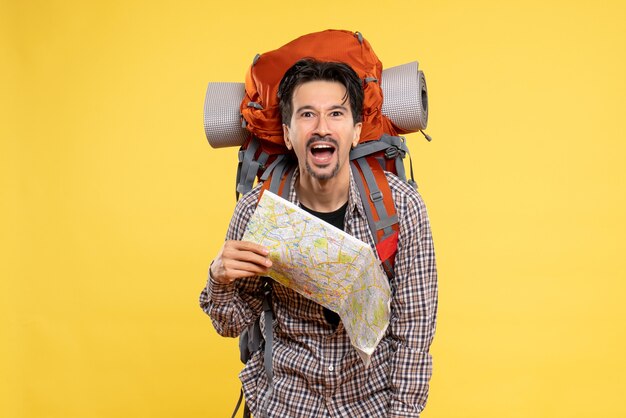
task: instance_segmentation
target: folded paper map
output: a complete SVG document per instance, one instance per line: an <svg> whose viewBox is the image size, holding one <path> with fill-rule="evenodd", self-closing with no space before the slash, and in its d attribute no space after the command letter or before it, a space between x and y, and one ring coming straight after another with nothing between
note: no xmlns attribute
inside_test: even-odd
<svg viewBox="0 0 626 418"><path fill-rule="evenodd" d="M352 343L367 367L374 351L388 327L390 314L390 290L388 278L380 267L380 263L370 246L270 192L265 190L254 213L250 219L243 240L265 245L270 251L269 257L273 263L268 275L275 280L338 314Z"/></svg>

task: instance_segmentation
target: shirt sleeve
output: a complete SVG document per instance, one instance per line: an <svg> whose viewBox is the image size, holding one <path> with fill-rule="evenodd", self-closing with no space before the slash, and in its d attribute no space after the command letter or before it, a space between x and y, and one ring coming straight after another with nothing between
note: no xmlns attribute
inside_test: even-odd
<svg viewBox="0 0 626 418"><path fill-rule="evenodd" d="M216 331L222 336L235 337L239 336L243 330L259 316L262 310L261 279L257 276L241 279L229 284L222 284L213 280L209 275L206 287L202 290L199 300L201 308L209 316ZM247 223L255 208L258 200L259 190L257 188L242 197L238 202L227 232L226 240L240 240L243 236Z"/></svg>
<svg viewBox="0 0 626 418"><path fill-rule="evenodd" d="M435 258L430 225L425 206L419 194L412 189L410 193L405 193L396 201L400 223L398 250L395 265L395 276L392 282L392 292L390 330L390 336L395 341L397 349L391 360L390 373L390 383L392 391L389 414L392 417L418 417L425 406L429 390L429 383L432 373L432 361L429 349L433 339L436 324L438 291Z"/></svg>

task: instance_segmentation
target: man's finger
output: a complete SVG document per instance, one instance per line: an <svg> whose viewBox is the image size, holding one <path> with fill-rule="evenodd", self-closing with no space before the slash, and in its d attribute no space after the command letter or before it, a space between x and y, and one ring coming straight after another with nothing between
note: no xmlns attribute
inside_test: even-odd
<svg viewBox="0 0 626 418"><path fill-rule="evenodd" d="M223 266L220 276L224 278L229 282L231 282L237 279L246 277L250 277L267 273L268 269L257 264L242 262L233 262L228 265Z"/></svg>
<svg viewBox="0 0 626 418"><path fill-rule="evenodd" d="M222 259L228 261L240 261L252 263L265 267L269 267L272 263L267 256L269 252L262 254L245 249L239 248L225 248L222 254Z"/></svg>
<svg viewBox="0 0 626 418"><path fill-rule="evenodd" d="M265 256L269 254L269 249L266 247L259 244L247 241L230 241L226 244L236 249L245 251L249 251Z"/></svg>

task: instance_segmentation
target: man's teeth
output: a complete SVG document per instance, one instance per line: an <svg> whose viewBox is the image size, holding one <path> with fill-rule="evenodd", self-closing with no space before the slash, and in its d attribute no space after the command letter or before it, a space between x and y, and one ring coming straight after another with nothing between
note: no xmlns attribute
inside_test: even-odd
<svg viewBox="0 0 626 418"><path fill-rule="evenodd" d="M314 148L312 149L328 149L333 148L329 145L316 145L312 147Z"/></svg>

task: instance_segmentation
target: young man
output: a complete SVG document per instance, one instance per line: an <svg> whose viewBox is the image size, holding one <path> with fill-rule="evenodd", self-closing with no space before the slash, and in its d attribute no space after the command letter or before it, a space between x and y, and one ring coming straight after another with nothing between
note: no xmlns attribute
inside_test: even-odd
<svg viewBox="0 0 626 418"><path fill-rule="evenodd" d="M264 409L272 417L417 417L425 406L432 368L429 350L435 330L437 306L437 276L429 222L423 202L417 191L392 174L387 174L400 224L398 248L391 285L392 293L390 327L373 354L370 365L367 369L352 346L338 315L277 283L273 284L272 301L275 318L273 352L273 390L269 391L263 361L263 350L257 351L247 363L240 375L246 400L254 416L260 416ZM352 177L349 161L350 149L359 142L363 97L362 82L350 67L341 63L330 63L306 59L298 62L286 72L279 87L279 93L285 143L295 153L298 163L289 198L294 203L370 245L374 245L361 200ZM200 298L201 307L211 318L214 326L220 335L236 337L262 312L261 278L271 265L267 248L240 240L258 201L260 190L257 186L238 202L223 246L211 264L208 283Z"/></svg>

